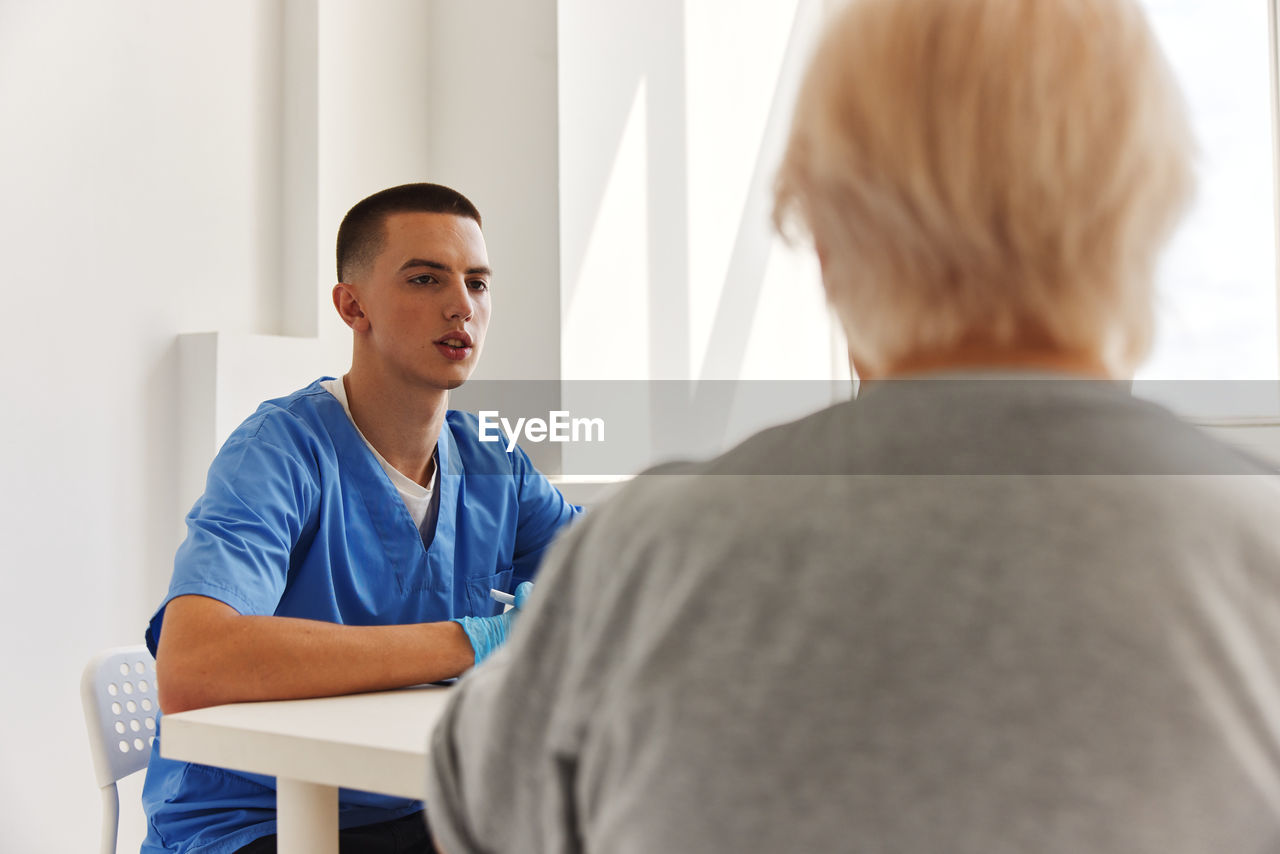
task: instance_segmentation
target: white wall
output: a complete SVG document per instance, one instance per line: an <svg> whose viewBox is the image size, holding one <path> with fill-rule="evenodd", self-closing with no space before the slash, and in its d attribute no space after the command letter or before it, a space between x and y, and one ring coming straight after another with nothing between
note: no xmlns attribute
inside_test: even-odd
<svg viewBox="0 0 1280 854"><path fill-rule="evenodd" d="M6 367L4 440L0 452L0 540L4 541L5 617L0 627L8 657L0 759L0 850L54 852L93 850L99 805L86 751L77 685L80 666L101 646L136 642L164 584L181 517L173 474L177 459L177 332L212 329L243 333L274 332L280 315L275 292L260 286L279 262L271 237L279 200L270 193L277 167L277 128L262 81L275 75L275 9L257 0L181 3L114 0L110 3L3 1L0 13L0 243L12 316L0 343L0 363Z"/></svg>
<svg viewBox="0 0 1280 854"><path fill-rule="evenodd" d="M810 251L792 251L773 235L770 219L773 178L789 126L793 96L823 14L822 0L659 0L600 3L589 0L562 0L559 6L561 117L563 376L569 380L828 379L838 370L817 270ZM791 330L786 348L777 345L783 329Z"/></svg>
<svg viewBox="0 0 1280 854"><path fill-rule="evenodd" d="M843 344L828 317L813 252L788 246L774 235L771 220L773 179L789 130L793 98L826 8L822 0L614 0L560 0L559 34L561 222L562 405L576 416L604 418L613 436L628 431L622 446L566 445L561 470L567 475L624 474L665 458L715 453L762 427L798 415L780 397L809 395L801 413L833 401L828 379L849 378ZM674 406L675 399L695 400L691 407ZM782 396L767 383L785 387Z"/></svg>

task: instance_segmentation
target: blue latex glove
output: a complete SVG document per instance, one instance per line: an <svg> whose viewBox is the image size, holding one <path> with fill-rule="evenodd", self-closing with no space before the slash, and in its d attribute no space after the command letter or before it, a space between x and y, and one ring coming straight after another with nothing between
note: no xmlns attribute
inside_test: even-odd
<svg viewBox="0 0 1280 854"><path fill-rule="evenodd" d="M533 588L532 582L524 582L516 587L514 606L503 613L492 617L476 617L466 616L453 620L459 623L472 646L477 665L499 648L506 640L511 626L517 613L524 604Z"/></svg>

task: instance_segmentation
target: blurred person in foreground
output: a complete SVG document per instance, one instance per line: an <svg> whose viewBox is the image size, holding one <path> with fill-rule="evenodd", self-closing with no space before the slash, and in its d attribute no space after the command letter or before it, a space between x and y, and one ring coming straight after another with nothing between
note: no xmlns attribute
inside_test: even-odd
<svg viewBox="0 0 1280 854"><path fill-rule="evenodd" d="M555 546L511 644L460 685L433 737L428 790L435 838L442 851L894 852L1210 854L1280 849L1280 490L1265 468L1129 394L1126 382L1152 339L1153 265L1191 190L1191 140L1179 93L1139 6L1130 0L864 0L847 4L831 19L802 87L776 189L776 219L810 234L863 391L857 399L757 435L714 461L643 475Z"/></svg>

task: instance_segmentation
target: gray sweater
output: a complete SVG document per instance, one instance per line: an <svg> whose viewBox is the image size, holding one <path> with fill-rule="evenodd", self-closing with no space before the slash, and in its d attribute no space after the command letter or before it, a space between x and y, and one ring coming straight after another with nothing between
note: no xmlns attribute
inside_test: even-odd
<svg viewBox="0 0 1280 854"><path fill-rule="evenodd" d="M647 473L574 528L554 549L508 647L461 680L432 742L428 811L436 838L446 852L865 852L869 854L1245 854L1280 851L1280 486L1265 468L1113 385L1052 379L954 379L871 385L858 400L758 435L713 462Z"/></svg>

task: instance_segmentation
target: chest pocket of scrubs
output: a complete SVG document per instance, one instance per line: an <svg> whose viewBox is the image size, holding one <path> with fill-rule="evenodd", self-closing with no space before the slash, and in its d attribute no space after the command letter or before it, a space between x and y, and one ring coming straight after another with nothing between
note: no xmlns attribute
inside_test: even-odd
<svg viewBox="0 0 1280 854"><path fill-rule="evenodd" d="M515 592L508 589L513 576L513 567L509 567L501 572L491 576L467 579L467 603L471 610L471 614L475 616L491 616L501 613L504 606L491 598L490 589L497 589L506 592Z"/></svg>

